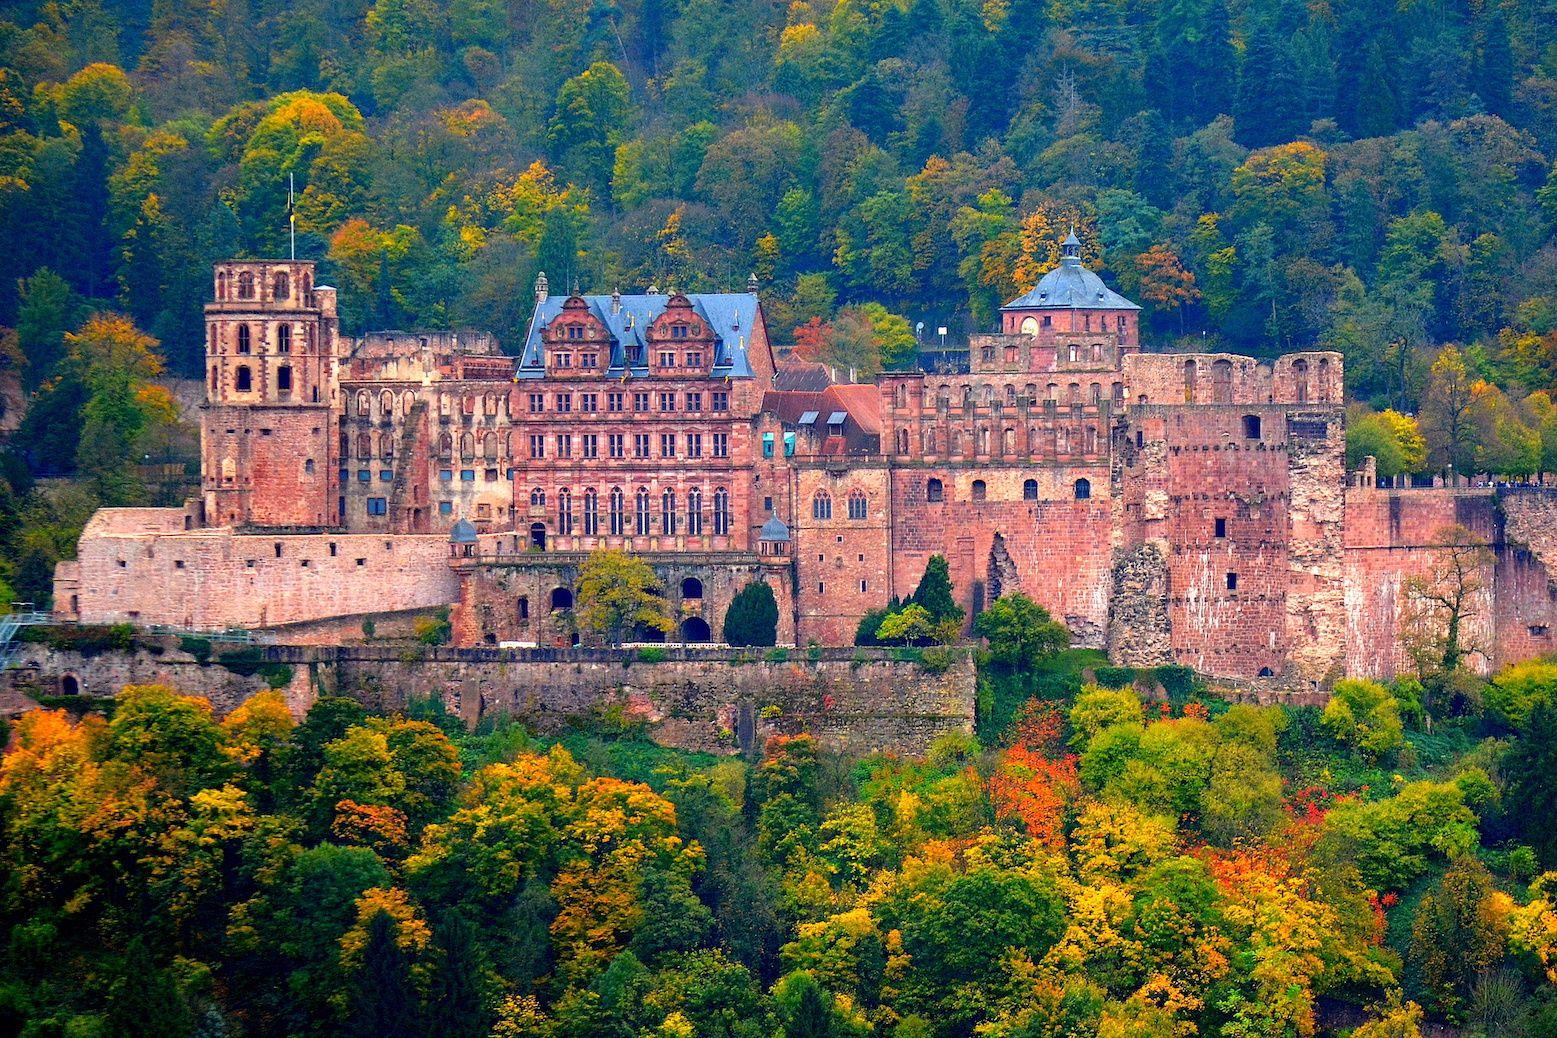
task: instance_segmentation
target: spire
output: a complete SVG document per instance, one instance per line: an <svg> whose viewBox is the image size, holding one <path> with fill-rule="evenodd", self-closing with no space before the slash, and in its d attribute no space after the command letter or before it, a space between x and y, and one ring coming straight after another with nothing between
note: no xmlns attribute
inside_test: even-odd
<svg viewBox="0 0 1557 1038"><path fill-rule="evenodd" d="M544 271L540 271L538 274L534 284L534 290L537 303L544 303L547 299L549 295L549 285L548 280Z"/></svg>
<svg viewBox="0 0 1557 1038"><path fill-rule="evenodd" d="M757 275L753 272L749 274L747 281L747 291L749 294L756 295L760 287Z"/></svg>
<svg viewBox="0 0 1557 1038"><path fill-rule="evenodd" d="M613 288L611 296L611 313L614 315L619 314L621 310L621 296L619 288Z"/></svg>

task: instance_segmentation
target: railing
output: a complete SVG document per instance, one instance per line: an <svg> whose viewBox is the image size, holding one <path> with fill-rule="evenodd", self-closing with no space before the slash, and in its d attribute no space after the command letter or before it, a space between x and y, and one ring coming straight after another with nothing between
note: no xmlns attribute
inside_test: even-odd
<svg viewBox="0 0 1557 1038"><path fill-rule="evenodd" d="M268 643L269 639L257 635L251 630L234 628L221 631L199 631L173 627L165 625L150 625L141 629L152 635L196 638L211 642L250 645Z"/></svg>
<svg viewBox="0 0 1557 1038"><path fill-rule="evenodd" d="M13 637L23 627L52 623L52 618L49 613L21 607L31 607L32 603L13 603L13 612L0 617L0 670L8 669L17 650Z"/></svg>

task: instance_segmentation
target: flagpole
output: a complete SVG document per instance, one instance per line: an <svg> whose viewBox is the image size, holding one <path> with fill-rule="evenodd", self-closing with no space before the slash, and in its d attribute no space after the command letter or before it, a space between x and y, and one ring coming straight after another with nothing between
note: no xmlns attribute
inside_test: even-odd
<svg viewBox="0 0 1557 1038"><path fill-rule="evenodd" d="M289 190L287 211L288 213L291 260L296 261L295 222L295 208L294 204L295 182L295 175L289 171Z"/></svg>

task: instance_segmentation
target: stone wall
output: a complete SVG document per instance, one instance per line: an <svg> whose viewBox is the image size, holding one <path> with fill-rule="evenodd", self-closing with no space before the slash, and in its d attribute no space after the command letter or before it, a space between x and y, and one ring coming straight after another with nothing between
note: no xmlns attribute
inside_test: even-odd
<svg viewBox="0 0 1557 1038"><path fill-rule="evenodd" d="M448 564L446 536L309 533L244 534L227 527L185 529L186 513L175 509L102 509L93 516L79 541L77 564L60 572L70 586L57 589L56 604L62 617L89 623L129 622L194 630L256 629L340 616L426 608L454 603L458 585Z"/></svg>
<svg viewBox="0 0 1557 1038"><path fill-rule="evenodd" d="M719 649L687 650L667 648L665 662L639 663L635 653L605 650L465 650L371 645L333 648L267 646L264 658L292 668L285 692L294 712L302 713L320 692L340 692L381 710L403 707L410 698L436 697L471 724L490 711L521 716L543 731L558 732L570 721L614 705L646 724L650 736L660 744L717 753L758 750L769 735L809 732L830 748L853 752L887 751L918 755L942 732L972 730L976 678L970 655L963 654L941 675L878 650L790 651L783 660ZM163 683L188 694L207 696L223 714L266 685L261 677L244 678L215 663L202 664L172 644L161 652L106 653L89 656L28 644L9 679L20 693L61 694L69 676L83 694L105 695L128 683Z"/></svg>

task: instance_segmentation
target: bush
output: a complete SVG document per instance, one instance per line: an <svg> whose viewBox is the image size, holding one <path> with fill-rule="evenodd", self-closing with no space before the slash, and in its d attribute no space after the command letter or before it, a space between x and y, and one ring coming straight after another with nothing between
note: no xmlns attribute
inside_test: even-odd
<svg viewBox="0 0 1557 1038"><path fill-rule="evenodd" d="M1029 671L1069 646L1070 633L1066 627L1052 618L1048 611L1024 594L1001 595L974 619L974 631L988 640L991 657L997 662L1011 669Z"/></svg>
<svg viewBox="0 0 1557 1038"><path fill-rule="evenodd" d="M723 636L725 643L734 646L772 646L776 644L778 608L772 589L765 582L753 581L745 586L734 596L724 619Z"/></svg>
<svg viewBox="0 0 1557 1038"><path fill-rule="evenodd" d="M73 651L88 657L109 652L123 652L132 650L136 644L134 627L129 624L117 624L112 626L100 625L58 626L42 625L21 628L15 636L17 640L47 645L61 651Z"/></svg>
<svg viewBox="0 0 1557 1038"><path fill-rule="evenodd" d="M1122 688L1132 686L1136 678L1136 670L1130 667L1110 666L1098 667L1094 669L1094 675L1098 685L1108 688Z"/></svg>
<svg viewBox="0 0 1557 1038"><path fill-rule="evenodd" d="M1336 683L1322 716L1322 723L1339 740L1355 747L1371 760L1399 750L1404 741L1398 703L1385 686L1373 681L1362 679L1344 679Z"/></svg>
<svg viewBox="0 0 1557 1038"><path fill-rule="evenodd" d="M1198 683L1195 672L1191 668L1180 665L1163 665L1153 669L1152 674L1154 678L1164 689L1171 700L1177 702L1187 699L1195 692Z"/></svg>
<svg viewBox="0 0 1557 1038"><path fill-rule="evenodd" d="M425 645L445 645L452 637L452 628L449 617L449 610L445 608L438 611L435 616L418 618L414 623L413 630L416 638Z"/></svg>
<svg viewBox="0 0 1557 1038"><path fill-rule="evenodd" d="M202 664L208 662L212 654L212 644L210 640L202 638L189 636L181 636L179 644L181 650L193 657Z"/></svg>
<svg viewBox="0 0 1557 1038"><path fill-rule="evenodd" d="M765 661L772 663L783 663L788 661L789 656L787 647L778 647L769 650L764 656Z"/></svg>
<svg viewBox="0 0 1557 1038"><path fill-rule="evenodd" d="M255 646L248 646L243 648L225 651L216 656L216 662L233 673L246 678L257 674L263 678L271 688L281 688L289 684L294 673L290 665L266 660L263 650Z"/></svg>
<svg viewBox="0 0 1557 1038"><path fill-rule="evenodd" d="M943 674L952 667L956 661L959 652L952 646L933 646L923 649L920 654L919 664L922 669L931 674Z"/></svg>
<svg viewBox="0 0 1557 1038"><path fill-rule="evenodd" d="M1074 732L1070 741L1072 746L1083 750L1096 734L1106 728L1123 724L1144 724L1144 712L1140 699L1132 688L1108 688L1097 685L1085 685L1071 708L1069 719Z"/></svg>
<svg viewBox="0 0 1557 1038"><path fill-rule="evenodd" d="M1557 692L1557 663L1540 660L1529 660L1506 667L1493 677L1483 694L1483 701L1489 713L1500 722L1516 729L1523 728L1534 705L1538 702L1552 703Z"/></svg>
<svg viewBox="0 0 1557 1038"><path fill-rule="evenodd" d="M666 658L666 650L660 647L649 646L638 649L636 656L638 662L651 664L664 662Z"/></svg>

